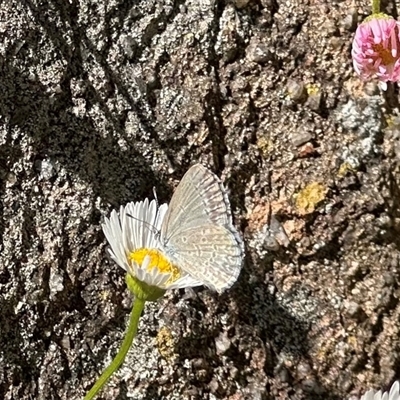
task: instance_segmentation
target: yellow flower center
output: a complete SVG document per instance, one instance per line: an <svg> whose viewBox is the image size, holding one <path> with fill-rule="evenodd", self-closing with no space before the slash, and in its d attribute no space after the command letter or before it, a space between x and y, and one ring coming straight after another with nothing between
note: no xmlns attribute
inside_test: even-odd
<svg viewBox="0 0 400 400"><path fill-rule="evenodd" d="M373 50L379 54L379 56L382 60L382 64L386 66L395 64L395 63L398 58L399 57L393 57L392 53L391 52L391 48L386 48L381 44L383 43L380 43L372 45Z"/></svg>
<svg viewBox="0 0 400 400"><path fill-rule="evenodd" d="M150 261L146 269L150 272L155 268L157 268L158 272L164 274L169 274L171 275L166 284L170 284L180 278L181 274L179 268L170 262L160 251L156 249L141 248L130 253L128 257L131 261L135 262L139 265L142 265L144 260L146 256L150 257Z"/></svg>

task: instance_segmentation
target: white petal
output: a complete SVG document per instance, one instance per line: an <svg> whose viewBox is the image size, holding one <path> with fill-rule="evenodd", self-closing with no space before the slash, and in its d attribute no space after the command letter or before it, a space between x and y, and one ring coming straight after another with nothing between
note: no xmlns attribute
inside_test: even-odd
<svg viewBox="0 0 400 400"><path fill-rule="evenodd" d="M400 400L400 388L399 381L395 381L392 386L389 393L389 400Z"/></svg>
<svg viewBox="0 0 400 400"><path fill-rule="evenodd" d="M110 219L105 218L105 220L102 226L105 235L118 262L121 266L126 264L126 257L125 250L123 244L123 236L121 227L117 213L114 210L111 214Z"/></svg>
<svg viewBox="0 0 400 400"><path fill-rule="evenodd" d="M370 390L364 394L361 398L360 400L374 400L375 392L374 390Z"/></svg>

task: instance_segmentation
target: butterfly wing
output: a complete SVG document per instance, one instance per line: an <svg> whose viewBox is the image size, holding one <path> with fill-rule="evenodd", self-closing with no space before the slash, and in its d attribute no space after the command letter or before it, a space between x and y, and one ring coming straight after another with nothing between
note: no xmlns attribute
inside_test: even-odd
<svg viewBox="0 0 400 400"><path fill-rule="evenodd" d="M163 222L161 229L161 235L162 241L167 242L184 226L190 226L202 224L209 222L221 225L232 226L232 220L229 202L226 192L219 178L205 167L200 164L196 164L188 170L180 182L173 195Z"/></svg>
<svg viewBox="0 0 400 400"><path fill-rule="evenodd" d="M237 279L241 269L243 258L243 248L241 239L239 243L236 235L228 229L219 225L210 223L193 227L189 227L183 230L182 234L173 237L172 247L180 249L175 254L176 261L180 268L212 289L220 293L225 290L231 287Z"/></svg>
<svg viewBox="0 0 400 400"><path fill-rule="evenodd" d="M195 278L200 280L210 287L220 292L230 287L236 280L240 272L244 254L244 248L242 239L233 225L229 201L222 183L218 177L202 165L196 164L189 169L180 182L172 198L161 227L160 239L166 253L178 266Z"/></svg>

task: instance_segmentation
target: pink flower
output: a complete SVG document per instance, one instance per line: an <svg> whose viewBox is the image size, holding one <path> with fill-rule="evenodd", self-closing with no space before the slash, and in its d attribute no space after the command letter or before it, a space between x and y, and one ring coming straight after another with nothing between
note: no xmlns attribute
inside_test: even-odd
<svg viewBox="0 0 400 400"><path fill-rule="evenodd" d="M396 82L400 80L400 36L399 29L400 23L391 17L384 14L376 14L369 17L362 23L358 27L353 42L352 51L353 63L355 70L360 77L365 80L376 78L380 81L380 85L385 91L387 86L386 81Z"/></svg>

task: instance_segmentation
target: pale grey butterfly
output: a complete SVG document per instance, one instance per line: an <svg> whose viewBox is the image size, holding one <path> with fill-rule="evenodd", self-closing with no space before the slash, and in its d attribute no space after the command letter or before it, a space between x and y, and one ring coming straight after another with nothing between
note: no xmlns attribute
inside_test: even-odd
<svg viewBox="0 0 400 400"><path fill-rule="evenodd" d="M238 232L233 225L229 200L221 180L212 172L200 164L196 164L189 169L183 177L174 193L161 226L160 237L160 243L165 253L174 264L212 289L221 292L231 287L237 279L242 266L244 255L244 249L243 242Z"/></svg>

